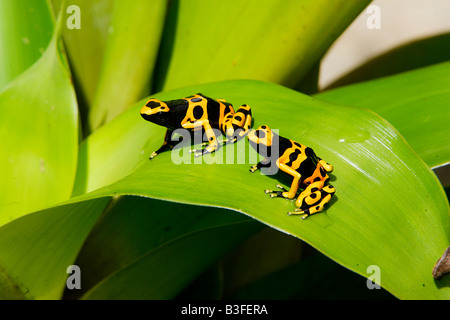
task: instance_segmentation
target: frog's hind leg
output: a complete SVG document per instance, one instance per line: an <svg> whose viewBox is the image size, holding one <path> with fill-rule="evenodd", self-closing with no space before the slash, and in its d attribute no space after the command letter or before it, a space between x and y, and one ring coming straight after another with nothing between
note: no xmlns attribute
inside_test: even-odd
<svg viewBox="0 0 450 320"><path fill-rule="evenodd" d="M304 219L313 214L323 211L326 205L328 204L335 192L335 188L331 185L327 185L320 189L318 187L316 183L314 183L311 185L300 194L296 202L297 209L293 212L288 212L288 215L300 215L302 219Z"/></svg>
<svg viewBox="0 0 450 320"><path fill-rule="evenodd" d="M227 137L222 143L234 143L244 137L249 131L251 126L252 118L252 114L251 109L249 105L242 105L234 114L230 113L227 114L223 125L223 131Z"/></svg>
<svg viewBox="0 0 450 320"><path fill-rule="evenodd" d="M238 140L245 136L249 131L251 126L252 118L252 114L250 106L245 104L240 107L234 115L233 117L233 121L232 121L235 132L237 132L237 138Z"/></svg>
<svg viewBox="0 0 450 320"><path fill-rule="evenodd" d="M292 176L293 180L291 184L290 190L285 189L285 188L280 185L276 186L284 191L281 191L265 190L265 193L270 195L272 198L277 197L281 197L289 199L293 199L296 195L299 188L299 186L301 175L296 171L285 164L283 163L278 163L278 160L277 162L277 166L284 172Z"/></svg>

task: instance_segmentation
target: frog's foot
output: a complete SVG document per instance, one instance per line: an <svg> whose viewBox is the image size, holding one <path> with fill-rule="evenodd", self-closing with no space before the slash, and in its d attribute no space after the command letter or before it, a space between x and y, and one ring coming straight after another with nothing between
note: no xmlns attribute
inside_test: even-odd
<svg viewBox="0 0 450 320"><path fill-rule="evenodd" d="M320 203L315 206L304 208L298 208L293 212L288 212L288 215L300 215L301 219L305 219L308 217L313 214L318 213L323 211L327 205L329 201L329 199L327 200L323 199Z"/></svg>
<svg viewBox="0 0 450 320"><path fill-rule="evenodd" d="M191 154L193 153L196 158L198 153L200 153L201 156L201 154L203 149L190 149L189 152Z"/></svg>
<svg viewBox="0 0 450 320"><path fill-rule="evenodd" d="M153 152L152 153L149 158L151 160L157 156L159 154L155 151Z"/></svg>
<svg viewBox="0 0 450 320"><path fill-rule="evenodd" d="M154 159L157 155L163 152L168 150L172 150L174 146L173 144L164 143L158 150L152 152L152 153L149 158L150 160Z"/></svg>
<svg viewBox="0 0 450 320"><path fill-rule="evenodd" d="M194 153L194 157L199 157L207 154L212 153L216 151L216 149L210 145L208 147L201 149L193 149L189 150L189 153Z"/></svg>
<svg viewBox="0 0 450 320"><path fill-rule="evenodd" d="M300 215L302 219L305 219L312 214L309 209L303 210L297 209L296 208L294 212L289 212L286 214L291 215Z"/></svg>
<svg viewBox="0 0 450 320"><path fill-rule="evenodd" d="M223 145L236 143L235 142L239 139L236 137L232 137L234 138L226 138L221 141L222 146Z"/></svg>
<svg viewBox="0 0 450 320"><path fill-rule="evenodd" d="M270 194L270 197L273 198L277 197L281 197L289 199L289 197L288 195L289 191L282 186L283 185L278 184L275 186L283 191L276 191L268 189L267 188L264 192L267 194Z"/></svg>
<svg viewBox="0 0 450 320"><path fill-rule="evenodd" d="M322 212L328 204L335 192L335 188L331 185L327 185L320 189L312 185L301 193L296 201L297 209L293 212L288 212L288 215L301 215L301 218L304 219L310 215L317 213Z"/></svg>
<svg viewBox="0 0 450 320"><path fill-rule="evenodd" d="M196 158L201 156L207 153L208 153L210 152L205 152L206 148L204 149L193 149L189 150L189 153L193 153Z"/></svg>

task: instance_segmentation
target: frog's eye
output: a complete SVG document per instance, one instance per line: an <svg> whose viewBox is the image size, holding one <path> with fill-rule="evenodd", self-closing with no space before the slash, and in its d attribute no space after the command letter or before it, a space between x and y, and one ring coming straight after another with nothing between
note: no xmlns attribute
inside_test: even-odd
<svg viewBox="0 0 450 320"><path fill-rule="evenodd" d="M171 111L170 110L166 103L163 102L155 99L152 99L148 100L145 106L141 109L140 114L148 118L150 116L167 112Z"/></svg>
<svg viewBox="0 0 450 320"><path fill-rule="evenodd" d="M147 102L146 107L153 109L161 106L161 105L160 101L152 99Z"/></svg>

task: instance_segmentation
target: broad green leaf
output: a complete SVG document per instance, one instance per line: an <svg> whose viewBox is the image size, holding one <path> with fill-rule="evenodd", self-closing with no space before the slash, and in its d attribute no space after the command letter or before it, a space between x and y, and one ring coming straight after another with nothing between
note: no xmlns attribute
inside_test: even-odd
<svg viewBox="0 0 450 320"><path fill-rule="evenodd" d="M353 273L320 254L315 254L281 270L272 273L246 286L237 292L227 297L232 299L255 300L287 300L298 299L305 300L318 299L322 300L335 299L341 300L352 299L394 299L389 293L382 289L368 289L366 280Z"/></svg>
<svg viewBox="0 0 450 320"><path fill-rule="evenodd" d="M67 268L74 263L77 254L84 240L110 198L102 198L52 208L26 215L1 227L0 228L0 299L60 299L66 284L66 280L69 275Z"/></svg>
<svg viewBox="0 0 450 320"><path fill-rule="evenodd" d="M102 218L91 232L84 245L75 263L83 270L82 288L80 292L74 292L79 296L115 272L127 267L159 247L181 237L187 238L190 234L209 229L214 230L221 226L251 221L247 217L221 209L201 206L182 206L172 202L152 200L145 197L121 197L112 204ZM210 250L201 244L194 248L212 263L224 251ZM223 235L221 241L225 251L236 245L235 233L231 232L227 235ZM184 270L184 275L192 279L205 269L206 265L195 264L195 260L190 270ZM254 222L249 224L246 233L242 227L243 235L250 235L262 225ZM178 282L167 285L173 287L174 294L180 290ZM187 263L180 257L176 264L182 267ZM142 281L142 275L134 275L133 281ZM155 285L149 281L145 286L150 289ZM166 266L168 270L172 266ZM183 275L177 275L177 279Z"/></svg>
<svg viewBox="0 0 450 320"><path fill-rule="evenodd" d="M85 0L68 1L62 0L50 0L53 5L55 14L62 10L65 25L62 30L62 34L65 46L72 70L77 91L77 97L83 107L86 108L91 105L95 93L104 56L104 52L111 25L111 15L114 2L110 0L95 0L97 1ZM71 5L75 5L79 7L80 29L69 29L66 25L67 21L77 17L76 12L69 10ZM85 109L81 111L87 112Z"/></svg>
<svg viewBox="0 0 450 320"><path fill-rule="evenodd" d="M99 196L125 194L138 195L178 202L228 208L251 216L270 226L304 240L332 259L363 276L367 276L367 268L372 265L380 266L381 273L381 285L398 298L449 298L448 277L436 283L431 274L432 267L449 243L449 206L443 190L436 177L399 134L388 122L373 113L358 107L339 106L321 101L273 84L255 81L228 81L190 87L160 94L155 97L167 100L186 96L198 92L217 98L224 98L236 105L247 103L252 107L255 121L254 127L265 124L279 130L280 134L312 147L320 157L333 164L335 168L330 181L338 190L327 211L304 220L285 214L295 208L292 202L277 198L273 199L264 194L264 189L273 187L279 182L289 186L291 181L280 175L270 176L248 172L249 166L255 163L257 156L244 139L234 145L240 152L234 152L234 158L246 154L245 161L219 164L221 153L203 157L202 164L194 163L200 159L188 158L193 162L176 164L179 154L167 152L150 161L145 158L161 145L165 130L139 118L140 103L99 130L87 140L84 148L80 152L80 158L84 163L77 183L88 191L107 186L73 200L79 201Z"/></svg>
<svg viewBox="0 0 450 320"><path fill-rule="evenodd" d="M351 84L391 75L447 61L450 59L450 33L446 33L428 38L422 39L407 43L386 52L372 59L348 73L328 86L325 90Z"/></svg>
<svg viewBox="0 0 450 320"><path fill-rule="evenodd" d="M127 0L117 0L114 4L109 32L100 74L89 117L89 123L92 130L97 128L131 106L135 102L150 92L150 82L160 42L167 4L167 0L134 0L132 6Z"/></svg>
<svg viewBox="0 0 450 320"><path fill-rule="evenodd" d="M226 1L214 0L197 0L183 1L172 1L158 63L157 80L156 87L157 91L168 90L184 86L228 79L244 78L271 81L292 87L298 85L307 72L315 65L333 42L370 1L342 0L331 1L323 0L307 0L289 1L267 0Z"/></svg>
<svg viewBox="0 0 450 320"><path fill-rule="evenodd" d="M179 237L156 248L132 263L107 278L89 291L83 298L88 299L168 299L175 298L178 293L215 261L221 257L225 251L229 250L241 242L249 236L249 224L253 225L254 231L259 229L259 226L248 220L242 221L238 221L211 226L206 229L191 232ZM222 241L226 237L232 241Z"/></svg>
<svg viewBox="0 0 450 320"><path fill-rule="evenodd" d="M50 41L54 26L50 10L46 0L22 0L18 1L4 0L0 0L0 91L11 81L36 62L43 54Z"/></svg>
<svg viewBox="0 0 450 320"><path fill-rule="evenodd" d="M29 212L36 211L69 198L71 194L75 175L78 146L78 116L76 100L68 70L58 44L58 30L55 30L53 39L42 57L33 65L7 86L0 94L0 108L2 116L0 118L0 175L2 179L0 190L0 225Z"/></svg>
<svg viewBox="0 0 450 320"><path fill-rule="evenodd" d="M224 295L227 296L245 286L269 274L280 270L299 261L301 257L303 241L280 232L272 228L266 227L266 228L243 243L231 253L222 259L221 264L224 281Z"/></svg>
<svg viewBox="0 0 450 320"><path fill-rule="evenodd" d="M414 149L431 168L450 162L450 145L447 140L450 135L450 128L447 123L450 118L450 109L447 102L450 98L450 62L445 62L413 71L348 86L320 93L316 97L330 102L348 105L354 105L369 108L390 122L405 138Z"/></svg>

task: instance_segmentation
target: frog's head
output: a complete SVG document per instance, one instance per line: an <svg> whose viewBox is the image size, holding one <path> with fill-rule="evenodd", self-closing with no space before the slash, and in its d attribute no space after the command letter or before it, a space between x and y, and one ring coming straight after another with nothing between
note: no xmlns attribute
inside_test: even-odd
<svg viewBox="0 0 450 320"><path fill-rule="evenodd" d="M271 154L271 148L274 138L274 134L270 128L270 127L263 125L254 130L249 132L247 137L251 146L262 156L267 157Z"/></svg>
<svg viewBox="0 0 450 320"><path fill-rule="evenodd" d="M151 122L165 127L174 129L179 127L179 121L180 121L178 113L179 113L181 105L186 105L187 109L187 100L173 100L165 102L155 99L149 99L146 104L140 111L141 116L146 120Z"/></svg>
<svg viewBox="0 0 450 320"><path fill-rule="evenodd" d="M162 101L155 99L152 99L148 100L145 106L141 109L140 113L142 117L146 120L157 124L164 125L162 122L166 119L168 114L170 110L166 103Z"/></svg>

